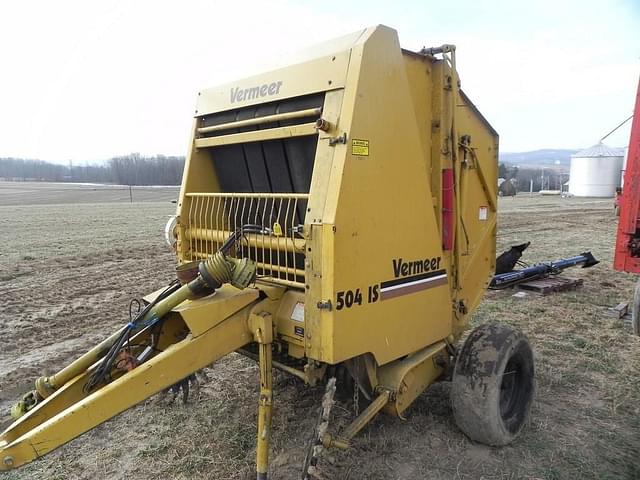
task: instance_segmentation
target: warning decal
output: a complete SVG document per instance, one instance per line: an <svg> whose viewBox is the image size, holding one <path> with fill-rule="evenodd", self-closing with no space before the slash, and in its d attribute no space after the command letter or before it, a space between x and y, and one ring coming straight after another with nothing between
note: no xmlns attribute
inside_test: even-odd
<svg viewBox="0 0 640 480"><path fill-rule="evenodd" d="M352 139L352 155L363 156L369 156L369 140L356 139Z"/></svg>
<svg viewBox="0 0 640 480"><path fill-rule="evenodd" d="M294 308L290 317L292 320L300 322L304 322L304 303L302 302L297 302L294 307Z"/></svg>

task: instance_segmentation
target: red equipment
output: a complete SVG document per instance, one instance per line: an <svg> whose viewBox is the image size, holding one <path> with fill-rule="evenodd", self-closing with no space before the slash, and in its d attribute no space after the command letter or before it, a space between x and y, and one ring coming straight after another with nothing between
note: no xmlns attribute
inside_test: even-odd
<svg viewBox="0 0 640 480"><path fill-rule="evenodd" d="M626 168L624 174L624 186L620 202L620 217L618 225L614 263L614 269L634 273L640 273L640 220L639 216L640 210L640 83L639 83L632 123Z"/></svg>
<svg viewBox="0 0 640 480"><path fill-rule="evenodd" d="M616 270L634 273L640 273L640 140L640 81L639 83L630 136L627 161L624 176L624 182L622 194L619 201L620 207L620 214L618 226L614 259L614 269ZM640 283L636 286L632 311L632 322L634 333L640 336Z"/></svg>

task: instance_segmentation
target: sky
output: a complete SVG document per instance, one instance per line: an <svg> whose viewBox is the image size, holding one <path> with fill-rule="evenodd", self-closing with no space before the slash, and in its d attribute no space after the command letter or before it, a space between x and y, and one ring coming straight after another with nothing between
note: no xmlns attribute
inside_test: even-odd
<svg viewBox="0 0 640 480"><path fill-rule="evenodd" d="M581 148L590 146L632 113L640 71L640 0L565 0L329 1L138 1L28 1L0 0L0 157L36 158L56 162L93 162L128 153L186 155L197 91L263 71L282 62L283 58L307 46L381 22L398 30L402 46L411 50L453 42L457 47L457 62L463 88L500 135L500 151L517 152L547 148ZM612 146L627 146L630 122L604 142Z"/></svg>

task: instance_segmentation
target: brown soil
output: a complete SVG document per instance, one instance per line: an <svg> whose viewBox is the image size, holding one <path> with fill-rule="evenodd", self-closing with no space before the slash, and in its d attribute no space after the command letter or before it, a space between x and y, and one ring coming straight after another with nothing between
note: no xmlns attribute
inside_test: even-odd
<svg viewBox="0 0 640 480"><path fill-rule="evenodd" d="M500 199L499 249L529 239L533 243L522 259L530 262L554 259L590 250L603 263L591 269L571 269L566 275L584 279L584 286L577 291L544 297L513 298L513 291L489 292L474 318L474 324L497 320L517 326L529 336L535 351L538 391L529 423L513 445L494 449L471 442L455 427L449 401L450 382L438 382L422 395L407 413L407 422L381 415L358 436L351 450L326 452L321 461L327 479L640 479L640 338L631 335L630 325L607 315L607 309L622 301L630 301L636 277L611 270L616 221L610 200L592 200L518 197ZM0 194L0 339L0 407L5 412L40 374L52 373L126 322L128 301L165 285L172 277L173 259L162 238L163 224L175 208L163 194L130 204L128 198L94 197L93 201L121 203L60 203L58 196L47 200L47 193L40 190L31 206L26 195L18 202L4 202L11 194ZM211 380L201 386L198 400L190 404L166 405L154 397L48 455L4 477L11 479L179 478L246 479L253 478L258 372L253 362L234 353L205 371ZM321 388L310 389L281 374L276 377L271 479L299 479L305 444L315 419L314 409L322 394ZM351 402L344 398L333 408L332 430L346 424L353 415Z"/></svg>

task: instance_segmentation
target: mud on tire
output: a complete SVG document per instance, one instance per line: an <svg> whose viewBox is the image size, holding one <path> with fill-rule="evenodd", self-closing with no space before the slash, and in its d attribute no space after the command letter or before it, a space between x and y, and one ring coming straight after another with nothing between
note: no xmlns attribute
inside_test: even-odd
<svg viewBox="0 0 640 480"><path fill-rule="evenodd" d="M519 434L529 415L535 390L533 353L527 338L523 333L503 324L481 325L471 332L458 355L452 381L451 398L454 416L458 427L472 440L494 446L500 446L508 444Z"/></svg>

